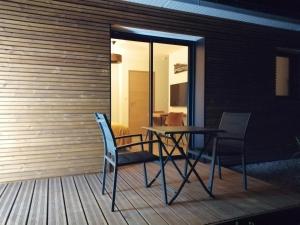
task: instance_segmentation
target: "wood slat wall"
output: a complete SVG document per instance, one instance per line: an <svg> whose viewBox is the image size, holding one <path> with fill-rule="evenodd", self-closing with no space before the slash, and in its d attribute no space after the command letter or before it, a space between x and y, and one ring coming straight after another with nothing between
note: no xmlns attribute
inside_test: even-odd
<svg viewBox="0 0 300 225"><path fill-rule="evenodd" d="M239 110L254 111L258 116L265 113L265 105L274 106L274 85L273 81L274 67L274 47L300 47L298 42L300 35L296 32L286 31L195 15L137 5L117 0L106 1L102 0L0 0L0 169L0 182L98 171L102 163L103 148L92 113L96 111L110 113L110 26L117 24L204 36L206 41L206 125L216 125L221 112L225 110Z"/></svg>
<svg viewBox="0 0 300 225"><path fill-rule="evenodd" d="M74 8L62 9L55 4L48 1L0 1L0 106L0 182L33 178L98 171L102 161L102 145L92 113L96 111L110 112L110 68L109 64L110 46L110 24L97 23L83 19L85 12L78 11Z"/></svg>

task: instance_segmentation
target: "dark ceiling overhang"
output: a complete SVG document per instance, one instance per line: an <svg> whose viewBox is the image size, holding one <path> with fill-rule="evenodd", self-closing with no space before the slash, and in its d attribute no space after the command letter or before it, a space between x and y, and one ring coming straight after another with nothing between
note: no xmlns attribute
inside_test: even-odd
<svg viewBox="0 0 300 225"><path fill-rule="evenodd" d="M300 1L298 0L176 0L178 1L195 4L200 4L204 2L208 2L215 3L225 6L229 6L243 9L270 14L284 17L294 19L300 20Z"/></svg>
<svg viewBox="0 0 300 225"><path fill-rule="evenodd" d="M174 10L190 13L209 16L226 19L238 21L266 26L282 29L297 31L300 31L300 20L280 16L262 12L255 11L251 10L228 5L205 1L197 0L123 0L129 2L157 7Z"/></svg>

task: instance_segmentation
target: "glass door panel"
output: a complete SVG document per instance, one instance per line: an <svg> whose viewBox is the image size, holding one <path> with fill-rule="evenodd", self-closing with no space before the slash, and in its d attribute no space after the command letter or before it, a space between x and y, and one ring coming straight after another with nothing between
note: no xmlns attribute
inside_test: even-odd
<svg viewBox="0 0 300 225"><path fill-rule="evenodd" d="M154 126L165 125L186 125L187 123L188 90L188 46L177 45L157 43L153 43L153 112L152 117Z"/></svg>
<svg viewBox="0 0 300 225"><path fill-rule="evenodd" d="M150 89L149 60L149 43L145 42L123 40L121 39L112 39L111 48L111 62L112 60L111 69L111 119L114 131L116 136L131 133L139 133L146 132L141 127L150 125L150 102Z"/></svg>

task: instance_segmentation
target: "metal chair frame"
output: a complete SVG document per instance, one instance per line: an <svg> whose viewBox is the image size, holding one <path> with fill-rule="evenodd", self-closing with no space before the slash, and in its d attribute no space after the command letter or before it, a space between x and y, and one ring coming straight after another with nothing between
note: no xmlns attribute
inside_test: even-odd
<svg viewBox="0 0 300 225"><path fill-rule="evenodd" d="M119 158L123 156L137 156L135 160L129 162L125 165L140 163L143 163L144 174L144 178L145 186L148 187L148 179L147 175L146 162L153 161L157 158L149 152L149 157L146 159L138 158L140 152L142 152L148 155L144 150L144 145L149 144L153 144L159 141L155 140L143 141L142 134L134 134L122 136L115 137L112 131L112 129L106 115L101 113L96 112L95 117L99 127L102 132L103 139L104 145L104 163L103 167L102 188L102 194L106 193L105 192L105 185L106 181L107 169L108 164L113 167L113 177L112 198L112 202L111 211L115 210L116 187L117 181L118 167L122 166L119 162ZM130 137L139 137L141 141L137 142L119 146L118 147L115 140L123 138L127 138ZM128 152L127 149L134 146L141 146L141 151L139 152ZM151 159L150 153L153 157Z"/></svg>
<svg viewBox="0 0 300 225"><path fill-rule="evenodd" d="M220 179L222 179L221 166L221 156L228 155L241 155L242 166L243 174L243 186L246 191L248 189L247 180L246 162L245 139L247 131L248 125L250 119L251 113L239 113L223 112L219 126L219 130L220 128L226 131L217 135L213 140L212 154L211 156L207 155L203 156L203 158L212 160L211 161L210 176L208 184L209 189L212 193L215 165L217 161L218 168L218 175ZM196 156L196 160L200 160L199 153L202 149L196 148L194 149L190 149L189 152L191 155ZM236 151L222 152L222 145L228 148L232 147L236 149L240 149L240 151ZM185 168L187 169L188 164ZM236 125L235 127L231 125Z"/></svg>

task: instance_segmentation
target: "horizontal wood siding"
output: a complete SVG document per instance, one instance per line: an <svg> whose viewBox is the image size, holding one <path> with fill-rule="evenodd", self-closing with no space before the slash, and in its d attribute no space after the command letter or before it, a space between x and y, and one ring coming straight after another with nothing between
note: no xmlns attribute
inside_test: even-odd
<svg viewBox="0 0 300 225"><path fill-rule="evenodd" d="M110 26L115 24L203 36L206 40L206 79L205 102L206 124L214 127L217 123L222 111L254 111L251 136L253 149L271 149L279 146L282 140L273 138L284 134L287 139L286 131L291 124L293 132L298 127L295 123L283 124L286 129L281 132L275 132L271 124L279 119L294 117L299 110L299 101L278 102L274 95L275 47L300 48L299 33L207 17L143 6L116 0L60 0L1 0L0 5L0 167L0 182L99 171L102 162L103 146L92 113L98 111L110 113ZM296 111L279 110L287 106ZM269 138L264 134L269 131Z"/></svg>
<svg viewBox="0 0 300 225"><path fill-rule="evenodd" d="M110 25L106 23L97 23L81 18L86 14L70 8L69 10L60 8L48 1L0 1L0 15L0 122L0 182L41 177L56 176L64 174L75 174L98 171L102 161L102 144L92 112L99 111L109 113L110 109L110 67L109 63L110 39Z"/></svg>

